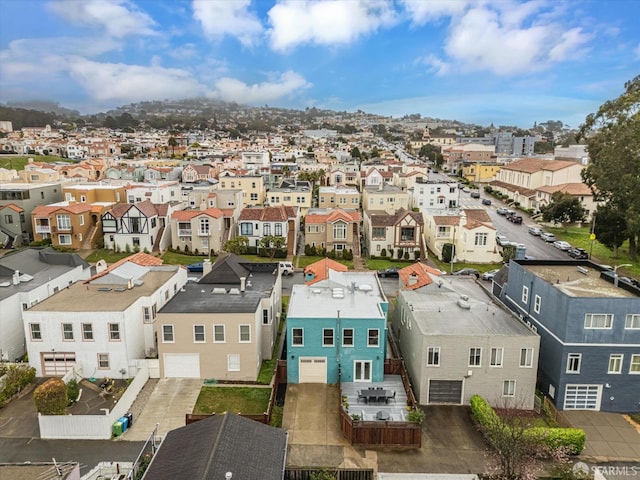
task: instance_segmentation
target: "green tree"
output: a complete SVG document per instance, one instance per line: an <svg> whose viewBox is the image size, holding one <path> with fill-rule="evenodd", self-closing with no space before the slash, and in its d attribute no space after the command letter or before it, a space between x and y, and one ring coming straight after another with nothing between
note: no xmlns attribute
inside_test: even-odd
<svg viewBox="0 0 640 480"><path fill-rule="evenodd" d="M546 141L539 141L534 143L534 153L539 154L553 153L554 152L554 148L553 143Z"/></svg>
<svg viewBox="0 0 640 480"><path fill-rule="evenodd" d="M603 200L616 211L622 213L627 223L626 231L629 242L629 255L633 260L637 260L637 247L640 233L640 162L640 75L625 84L625 91L616 99L605 102L595 114L588 115L577 136L585 139L591 162L582 173L584 182L591 187L598 200Z"/></svg>
<svg viewBox="0 0 640 480"><path fill-rule="evenodd" d="M284 247L285 243L285 238L280 236L273 236L269 235L261 238L261 239L258 245L268 253L270 259L274 258L277 251Z"/></svg>
<svg viewBox="0 0 640 480"><path fill-rule="evenodd" d="M283 174L285 178L288 178L290 174L290 167L287 165L285 165L282 169Z"/></svg>
<svg viewBox="0 0 640 480"><path fill-rule="evenodd" d="M553 221L555 224L560 223L566 228L568 224L583 221L585 216L585 210L579 198L575 196L560 192L555 192L552 196L552 202L542 209L543 219L546 223Z"/></svg>
<svg viewBox="0 0 640 480"><path fill-rule="evenodd" d="M233 239L229 240L224 243L223 250L229 253L240 255L244 254L247 250L247 248L249 241L246 236L238 236Z"/></svg>
<svg viewBox="0 0 640 480"><path fill-rule="evenodd" d="M350 153L351 157L359 159L363 158L362 157L362 155L358 147L354 147L351 151Z"/></svg>
<svg viewBox="0 0 640 480"><path fill-rule="evenodd" d="M598 207L595 213L594 226L594 232L598 241L614 252L614 257L618 257L618 249L623 243L628 236L627 227L627 223L624 212L620 212L613 205L603 205Z"/></svg>
<svg viewBox="0 0 640 480"><path fill-rule="evenodd" d="M178 143L175 137L171 136L168 140L168 146L171 147L172 153L172 157L173 157L175 152L175 148L178 144Z"/></svg>
<svg viewBox="0 0 640 480"><path fill-rule="evenodd" d="M440 147L429 144L422 146L418 154L421 158L427 158L434 163L436 167L440 168L443 162L443 158Z"/></svg>
<svg viewBox="0 0 640 480"><path fill-rule="evenodd" d="M67 389L65 383L59 378L52 378L36 388L34 392L34 399L37 411L45 415L61 415L65 414L68 401L67 396Z"/></svg>

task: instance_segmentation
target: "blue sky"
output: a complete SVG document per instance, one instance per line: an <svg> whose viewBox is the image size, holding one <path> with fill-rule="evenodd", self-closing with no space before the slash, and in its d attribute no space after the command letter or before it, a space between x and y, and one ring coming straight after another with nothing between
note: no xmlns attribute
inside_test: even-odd
<svg viewBox="0 0 640 480"><path fill-rule="evenodd" d="M89 114L132 102L204 96L244 104L298 108L313 107L366 112L397 116L411 113L483 124L531 126L534 121L561 120L575 128L605 100L617 97L623 90L624 83L640 73L640 1L636 0L347 0L181 0L0 0L0 102L33 99L52 100Z"/></svg>

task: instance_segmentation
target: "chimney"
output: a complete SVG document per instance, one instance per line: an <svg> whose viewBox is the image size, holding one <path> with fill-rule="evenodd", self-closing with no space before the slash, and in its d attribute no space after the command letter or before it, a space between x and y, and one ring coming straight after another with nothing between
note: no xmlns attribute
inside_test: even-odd
<svg viewBox="0 0 640 480"><path fill-rule="evenodd" d="M241 292L245 292L246 286L246 277L241 277L240 280L240 290Z"/></svg>
<svg viewBox="0 0 640 480"><path fill-rule="evenodd" d="M212 265L211 260L207 258L203 262L203 277L212 271Z"/></svg>
<svg viewBox="0 0 640 480"><path fill-rule="evenodd" d="M414 273L413 273L409 275L408 280L408 286L414 285L417 283L418 279L418 275Z"/></svg>
<svg viewBox="0 0 640 480"><path fill-rule="evenodd" d="M13 274L12 281L13 285L18 285L20 281L19 279L20 275L18 270L17 270L15 271L14 272L14 276Z"/></svg>

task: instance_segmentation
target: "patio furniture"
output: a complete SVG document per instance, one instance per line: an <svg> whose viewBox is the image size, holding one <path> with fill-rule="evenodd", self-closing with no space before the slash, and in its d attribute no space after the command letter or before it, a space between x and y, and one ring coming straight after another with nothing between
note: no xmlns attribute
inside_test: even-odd
<svg viewBox="0 0 640 480"><path fill-rule="evenodd" d="M388 411L378 411L376 414L376 419L379 420L383 421L387 421L390 419L390 415Z"/></svg>
<svg viewBox="0 0 640 480"><path fill-rule="evenodd" d="M392 392L388 390L383 389L381 386L377 388L369 388L361 390L358 396L363 398L365 401L365 403L374 402L383 402L388 403L389 398L394 398Z"/></svg>

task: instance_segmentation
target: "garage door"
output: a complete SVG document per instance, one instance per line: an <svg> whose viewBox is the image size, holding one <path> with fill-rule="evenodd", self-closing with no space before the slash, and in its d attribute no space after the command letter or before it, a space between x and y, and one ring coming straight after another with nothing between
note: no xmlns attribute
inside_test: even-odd
<svg viewBox="0 0 640 480"><path fill-rule="evenodd" d="M564 400L564 410L600 410L601 385L566 385Z"/></svg>
<svg viewBox="0 0 640 480"><path fill-rule="evenodd" d="M200 378L200 362L198 353L190 354L164 353L164 376L168 378Z"/></svg>
<svg viewBox="0 0 640 480"><path fill-rule="evenodd" d="M299 383L326 383L327 379L327 366L326 357L301 357L299 360Z"/></svg>
<svg viewBox="0 0 640 480"><path fill-rule="evenodd" d="M76 358L75 353L67 352L45 352L41 353L43 376L47 377L54 376L63 376L71 369L75 366Z"/></svg>
<svg viewBox="0 0 640 480"><path fill-rule="evenodd" d="M461 404L462 390L462 380L430 380L429 385L429 403L438 403Z"/></svg>

